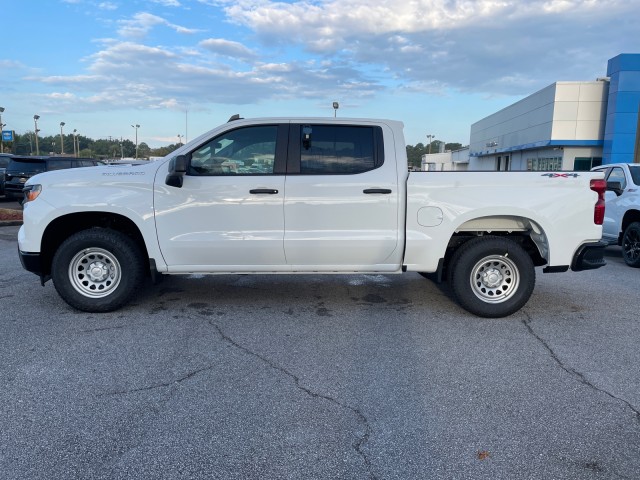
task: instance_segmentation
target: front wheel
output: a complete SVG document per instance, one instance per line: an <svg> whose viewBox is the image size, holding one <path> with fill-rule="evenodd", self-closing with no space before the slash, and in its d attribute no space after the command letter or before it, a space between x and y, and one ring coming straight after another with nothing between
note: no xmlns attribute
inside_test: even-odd
<svg viewBox="0 0 640 480"><path fill-rule="evenodd" d="M625 263L630 266L636 268L640 268L640 222L633 222L627 226L624 232L622 240L622 252Z"/></svg>
<svg viewBox="0 0 640 480"><path fill-rule="evenodd" d="M468 241L458 248L451 260L449 270L449 281L455 297L459 304L468 311L478 316L496 318L508 316L522 308L530 298L535 284L535 270L531 258L523 248L512 240L503 237L483 236Z"/></svg>
<svg viewBox="0 0 640 480"><path fill-rule="evenodd" d="M106 229L94 228L76 233L63 242L54 255L52 265L52 277L54 285L60 296L70 305L79 310L90 312L106 312L115 310L127 303L143 279L144 265L141 250L133 240L121 232Z"/></svg>

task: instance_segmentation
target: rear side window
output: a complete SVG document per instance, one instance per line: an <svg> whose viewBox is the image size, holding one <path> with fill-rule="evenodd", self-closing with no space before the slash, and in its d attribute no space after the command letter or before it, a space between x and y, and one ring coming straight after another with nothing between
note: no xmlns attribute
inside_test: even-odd
<svg viewBox="0 0 640 480"><path fill-rule="evenodd" d="M45 170L45 161L32 161L26 160L12 159L9 164L7 170L16 173L34 174L44 172Z"/></svg>
<svg viewBox="0 0 640 480"><path fill-rule="evenodd" d="M74 162L74 167L88 167L97 165L97 163L95 161L91 160L77 160L75 164Z"/></svg>
<svg viewBox="0 0 640 480"><path fill-rule="evenodd" d="M300 129L300 174L353 174L365 172L376 168L383 163L382 135L379 127L331 125L302 125Z"/></svg>
<svg viewBox="0 0 640 480"><path fill-rule="evenodd" d="M72 161L70 160L58 160L54 161L49 161L47 167L48 171L56 170L72 168Z"/></svg>

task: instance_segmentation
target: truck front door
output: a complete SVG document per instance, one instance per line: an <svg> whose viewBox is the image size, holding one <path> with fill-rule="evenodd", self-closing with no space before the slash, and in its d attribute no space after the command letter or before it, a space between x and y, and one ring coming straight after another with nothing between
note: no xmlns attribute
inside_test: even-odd
<svg viewBox="0 0 640 480"><path fill-rule="evenodd" d="M617 243L621 229L621 222L627 207L627 197L624 193L619 196L614 192L609 190L605 192L605 218L603 224L603 238L610 243ZM619 182L622 189L626 191L627 185L627 180L624 170L620 167L612 167L605 178L609 182Z"/></svg>
<svg viewBox="0 0 640 480"><path fill-rule="evenodd" d="M237 128L219 135L189 153L189 165L181 188L166 185L163 173L157 175L154 199L159 248L170 271L270 271L286 269L283 244L284 232L284 216L283 212L288 125L273 125L265 124Z"/></svg>

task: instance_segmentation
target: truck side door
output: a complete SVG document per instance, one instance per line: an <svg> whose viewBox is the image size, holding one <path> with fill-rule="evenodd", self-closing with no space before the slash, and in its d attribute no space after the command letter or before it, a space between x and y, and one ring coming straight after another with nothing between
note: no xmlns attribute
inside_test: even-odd
<svg viewBox="0 0 640 480"><path fill-rule="evenodd" d="M283 211L288 125L258 124L229 130L200 145L188 154L189 160L182 187L178 188L166 185L164 175L160 172L156 180L154 199L159 246L170 271L269 271L286 269L283 244L284 232L284 216Z"/></svg>
<svg viewBox="0 0 640 480"><path fill-rule="evenodd" d="M402 252L398 245L399 228L404 228L404 222L399 221L399 209L400 197L394 151L390 144L386 150L382 127L374 125L343 125L334 123L329 125L315 124L308 125L292 124L290 134L284 210L285 222L285 237L284 241L286 260L293 270L334 271L393 271L399 268Z"/></svg>
<svg viewBox="0 0 640 480"><path fill-rule="evenodd" d="M603 238L611 243L617 243L621 228L621 222L627 207L626 197L624 193L619 196L614 191L605 191L605 218L603 224ZM610 169L606 176L607 182L619 182L623 190L626 190L628 183L624 169L618 166Z"/></svg>

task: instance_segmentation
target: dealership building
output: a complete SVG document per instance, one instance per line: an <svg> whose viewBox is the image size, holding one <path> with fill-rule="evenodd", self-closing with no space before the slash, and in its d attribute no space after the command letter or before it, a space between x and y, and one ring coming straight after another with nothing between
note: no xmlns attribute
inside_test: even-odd
<svg viewBox="0 0 640 480"><path fill-rule="evenodd" d="M468 156L459 154L446 169L491 170L543 170L547 171L566 170L588 170L596 165L620 162L640 162L639 108L640 104L640 54L621 54L609 60L606 76L593 81L557 82L473 124L471 128Z"/></svg>

